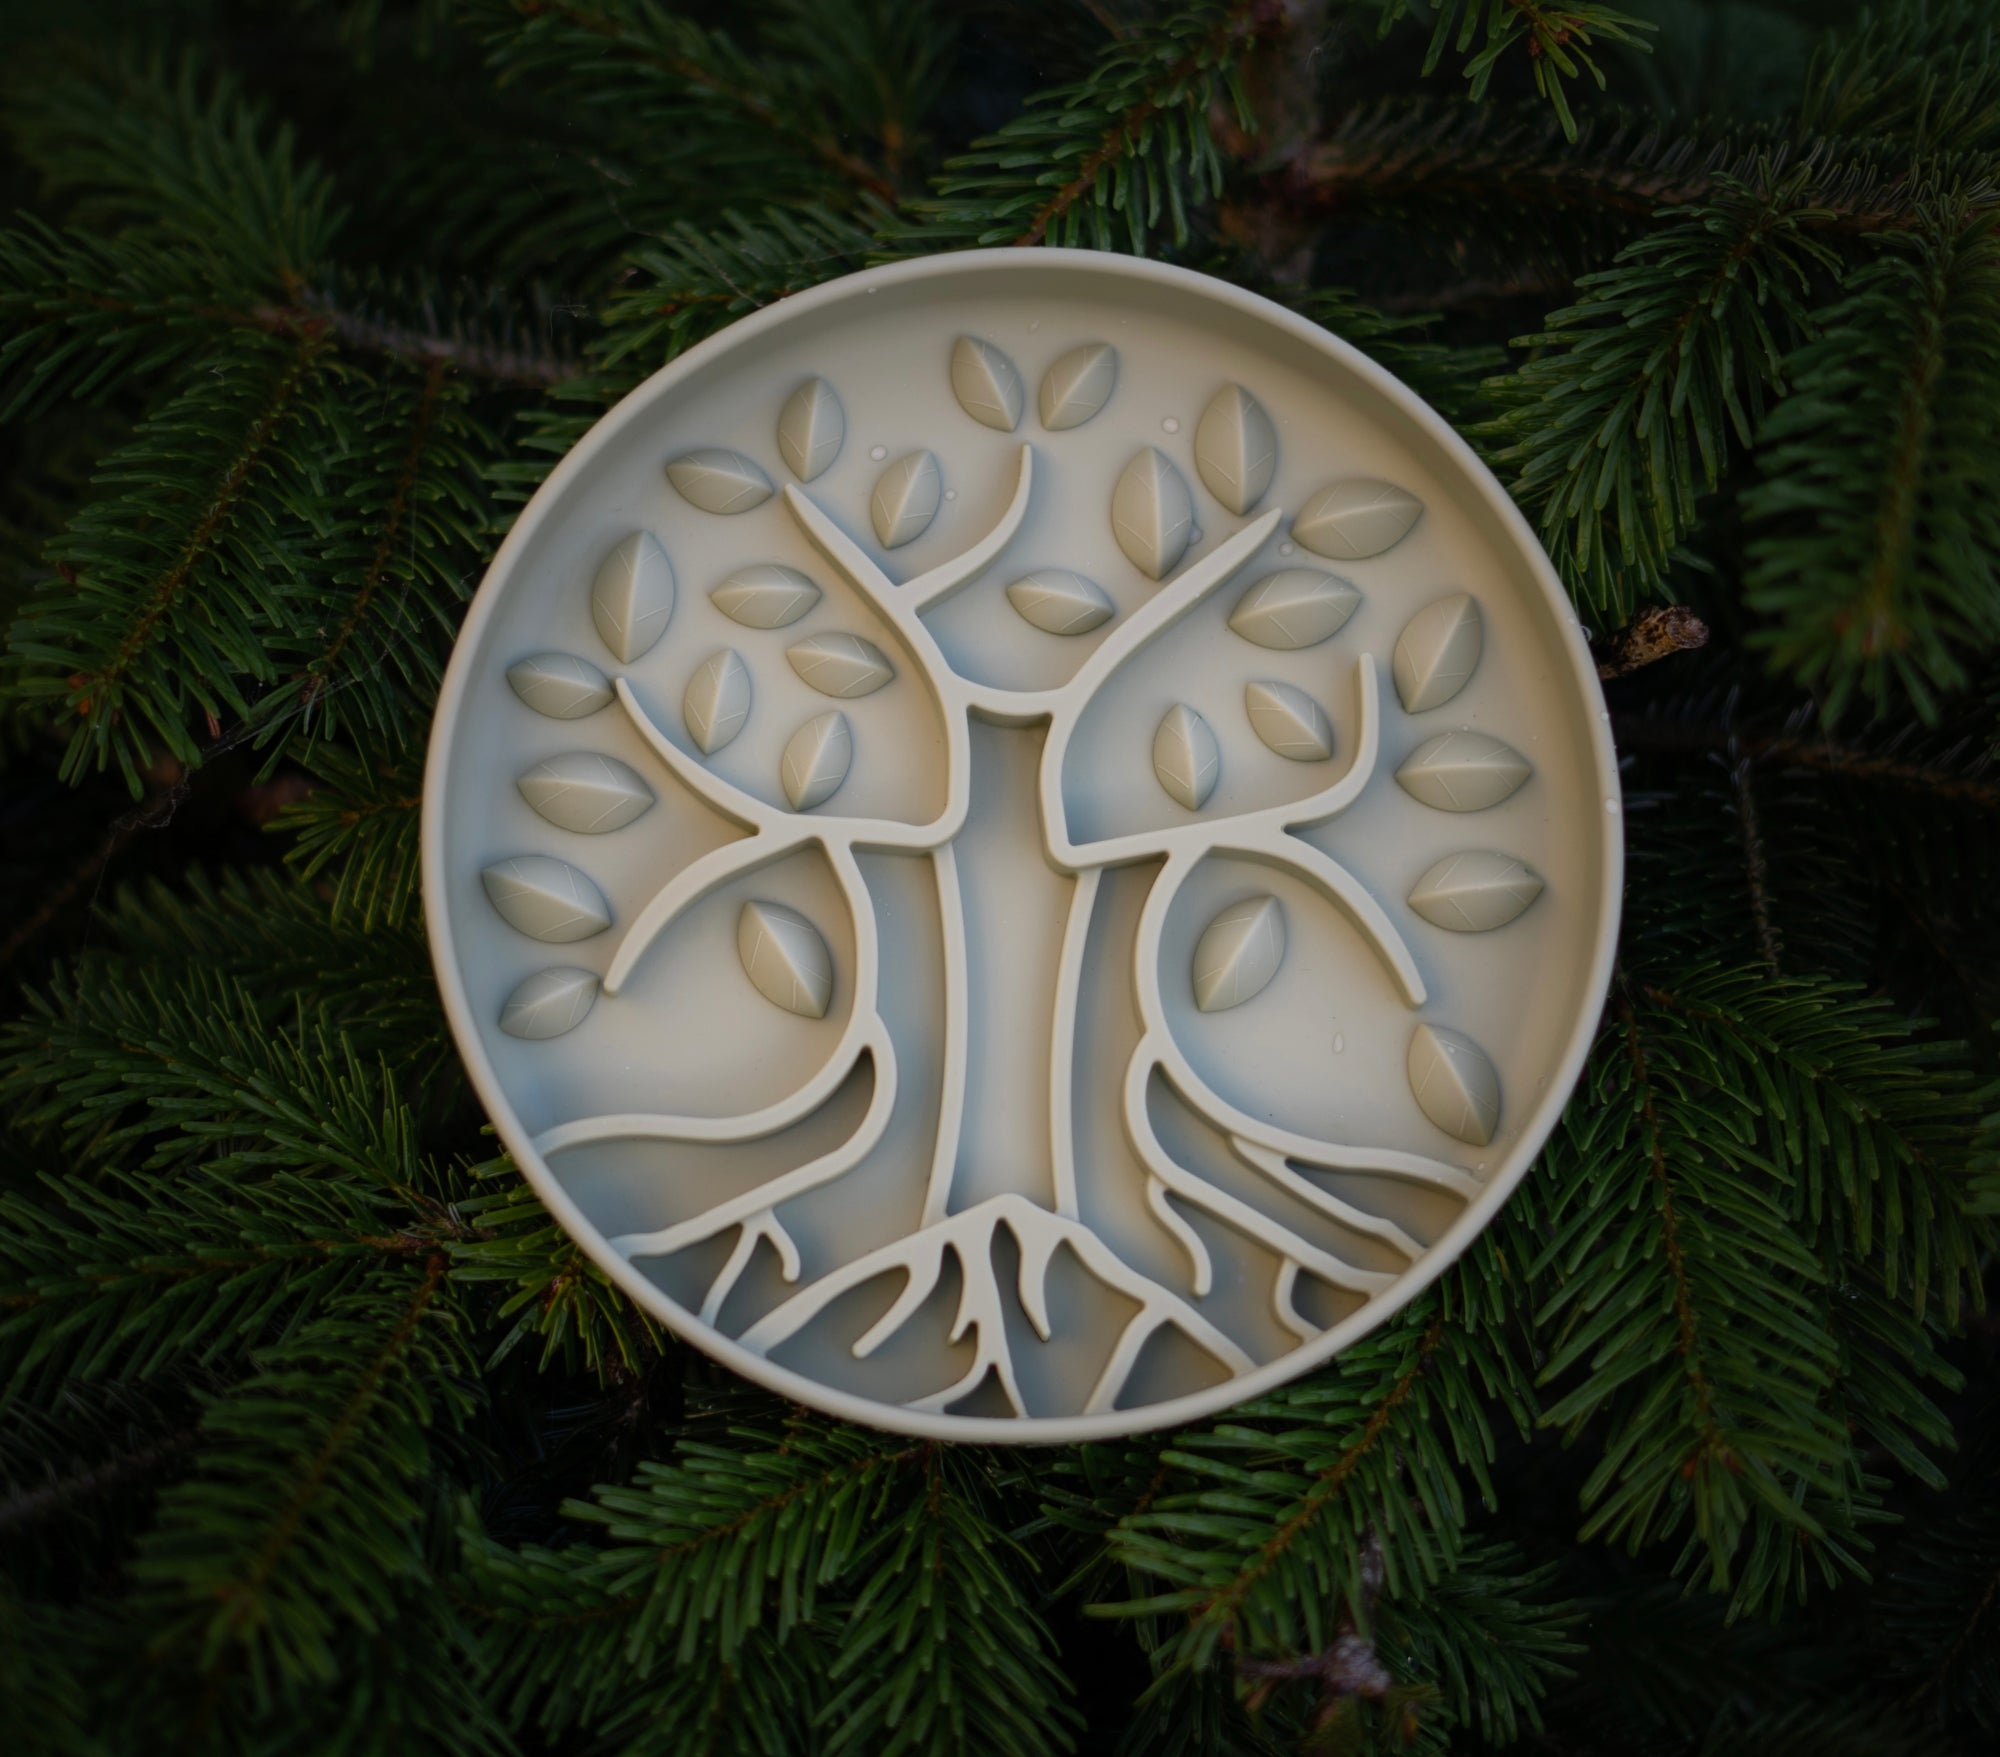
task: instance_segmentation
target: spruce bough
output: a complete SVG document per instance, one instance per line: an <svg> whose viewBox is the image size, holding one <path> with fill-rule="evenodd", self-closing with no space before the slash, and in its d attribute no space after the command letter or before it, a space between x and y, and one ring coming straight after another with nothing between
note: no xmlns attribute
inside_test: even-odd
<svg viewBox="0 0 2000 1757"><path fill-rule="evenodd" d="M7 4L0 276L0 885L8 1021L0 1037L0 1688L25 1749L68 1752L1257 1753L1299 1751L1981 1752L2000 1731L2000 1399L1986 1302L2000 1202L1999 527L2000 35L1976 0L1857 6L1284 0L1102 6L786 0L726 10L643 0L389 0L235 8L104 3L84 22ZM1541 1163L1483 1242L1425 1297L1321 1372L1190 1431L1044 1453L944 1447L845 1428L734 1384L619 1298L492 1150L442 1028L416 910L415 819L425 727L463 603L517 506L611 401L735 317L871 262L978 243L1154 253L1255 287L1327 325L1415 385L1486 452L1602 636L1665 604L1711 636L1607 684L1626 780L1631 873L1619 963L1586 1076Z"/></svg>

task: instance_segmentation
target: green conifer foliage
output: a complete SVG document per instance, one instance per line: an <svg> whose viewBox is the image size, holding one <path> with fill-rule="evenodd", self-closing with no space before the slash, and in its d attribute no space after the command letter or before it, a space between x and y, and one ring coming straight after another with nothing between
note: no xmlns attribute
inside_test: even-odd
<svg viewBox="0 0 2000 1757"><path fill-rule="evenodd" d="M38 1753L829 1754L1741 1753L1972 1755L2000 1736L2000 1370L1988 1305L2000 1198L2000 26L1981 0L1086 0L262 0L102 0L60 8L0 1L0 1146L0 1695L12 1748ZM843 1427L737 1384L633 1310L494 1152L437 1007L417 904L423 738L463 604L518 506L611 402L735 318L871 262L987 243L1156 253L1263 291L1371 353L1466 430L1535 524L1606 655L1631 854L1624 938L1587 1072L1542 1160L1479 1246L1394 1320L1320 1371L1192 1430L1036 1453L936 1445ZM1701 618L1708 646L1632 668L1618 631L1664 603Z"/></svg>

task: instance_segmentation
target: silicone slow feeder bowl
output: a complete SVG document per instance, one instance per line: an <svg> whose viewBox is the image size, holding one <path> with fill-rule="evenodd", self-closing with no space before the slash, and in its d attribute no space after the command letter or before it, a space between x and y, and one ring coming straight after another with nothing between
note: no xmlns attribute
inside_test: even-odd
<svg viewBox="0 0 2000 1757"><path fill-rule="evenodd" d="M1463 1250L1526 1171L1578 1074L1608 978L1621 877L1619 792L1603 706L1577 620L1523 519L1465 445L1410 391L1323 329L1223 282L1132 258L1044 249L971 252L876 269L791 297L692 350L620 403L554 472L517 522L475 600L445 681L424 790L426 912L452 1029L499 1134L557 1218L636 1302L745 1376L841 1417L943 1438L1077 1441L1189 1420L1278 1384L1383 1321Z"/></svg>

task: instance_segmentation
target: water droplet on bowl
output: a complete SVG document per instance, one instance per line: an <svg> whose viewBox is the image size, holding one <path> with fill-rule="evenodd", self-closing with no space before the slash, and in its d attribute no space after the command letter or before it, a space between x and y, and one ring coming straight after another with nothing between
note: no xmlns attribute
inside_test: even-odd
<svg viewBox="0 0 2000 1757"><path fill-rule="evenodd" d="M1332 1046L1335 1054L1344 1053L1345 1043L1344 1034L1336 1033Z"/></svg>
<svg viewBox="0 0 2000 1757"><path fill-rule="evenodd" d="M1180 421L1175 417L1169 416L1164 418L1161 425L1164 431L1170 434L1174 434L1180 431Z"/></svg>
<svg viewBox="0 0 2000 1757"><path fill-rule="evenodd" d="M872 460L881 461L887 457L887 447L882 445L872 447L869 454Z"/></svg>
<svg viewBox="0 0 2000 1757"><path fill-rule="evenodd" d="M1296 553L1295 545L1288 542L1280 545L1279 550L1279 554L1288 556Z"/></svg>

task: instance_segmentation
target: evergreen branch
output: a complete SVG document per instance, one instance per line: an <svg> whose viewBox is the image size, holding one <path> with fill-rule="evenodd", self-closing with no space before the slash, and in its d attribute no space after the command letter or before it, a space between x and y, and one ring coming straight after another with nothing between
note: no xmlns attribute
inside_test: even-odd
<svg viewBox="0 0 2000 1757"><path fill-rule="evenodd" d="M164 1495L160 1520L143 1544L134 1569L145 1603L168 1620L155 1652L188 1643L204 1672L235 1661L247 1666L256 1696L269 1699L285 1682L336 1677L335 1639L344 1624L371 1633L391 1621L396 1584L422 1575L420 1483L429 1466L431 1430L456 1426L470 1406L458 1377L469 1370L442 1295L447 1268L442 1254L432 1253L413 1287L408 1278L356 1290L257 1355L255 1374L209 1404L196 1474Z"/></svg>
<svg viewBox="0 0 2000 1757"><path fill-rule="evenodd" d="M187 721L197 711L215 725L221 712L248 713L242 682L267 679L273 668L254 632L263 594L300 568L303 557L287 503L304 491L302 453L329 360L325 339L300 341L282 350L264 338L239 338L234 354L196 377L109 460L99 481L109 491L86 508L51 551L63 578L34 601L11 633L12 652L30 668L17 687L32 699L63 694L79 718L63 761L65 779L116 763L136 798L155 742L183 764L197 762L200 752Z"/></svg>
<svg viewBox="0 0 2000 1757"><path fill-rule="evenodd" d="M1479 1265L1471 1265L1448 1286L1442 1301L1427 1301L1344 1354L1338 1374L1308 1380L1245 1406L1216 1427L1189 1435L1161 1456L1180 1478L1174 1489L1120 1520L1107 1536L1112 1555L1133 1572L1159 1580L1169 1590L1145 1599L1097 1608L1101 1614L1184 1617L1164 1639L1155 1665L1199 1668L1228 1640L1240 1654L1296 1653L1327 1648L1342 1617L1365 1629L1368 1597L1359 1567L1370 1533L1377 1540L1389 1592L1420 1590L1451 1566L1464 1516L1460 1467L1482 1486L1494 1443L1484 1407L1489 1401L1515 1421L1527 1420L1520 1370L1490 1333L1455 1321L1464 1302L1475 1299Z"/></svg>
<svg viewBox="0 0 2000 1757"><path fill-rule="evenodd" d="M189 1363L207 1365L234 1359L281 1327L351 1291L373 1261L409 1256L422 1242L390 1231L382 1204L349 1187L284 1176L263 1181L249 1205L241 1188L226 1183L149 1187L117 1172L104 1189L53 1181L40 1205L11 1195L0 1198L10 1234L0 1252L0 1358L9 1397L56 1381L149 1380Z"/></svg>
<svg viewBox="0 0 2000 1757"><path fill-rule="evenodd" d="M1187 240L1189 203L1221 192L1222 160L1209 112L1225 100L1233 105L1240 128L1253 126L1237 72L1244 53L1282 28L1284 9L1268 0L1207 1L1112 41L1083 81L1036 95L1013 121L946 165L931 198L912 204L913 224L885 229L884 241L899 252L999 243L1121 246L1140 255L1165 214L1174 241Z"/></svg>
<svg viewBox="0 0 2000 1757"><path fill-rule="evenodd" d="M181 982L199 972L234 985L265 1020L284 1019L304 993L312 997L314 1018L361 1057L392 1056L414 1091L435 1098L454 1089L457 1056L450 1050L421 932L412 923L363 929L336 913L322 887L267 868L225 869L211 877L197 867L181 875L173 887L158 881L121 888L104 904L99 917L121 956L95 964L91 986L131 983L134 963Z"/></svg>
<svg viewBox="0 0 2000 1757"><path fill-rule="evenodd" d="M1828 1228L1830 1253L1866 1264L1892 1297L1903 1293L1921 1316L1935 1293L1948 1325L1957 1325L1963 1303L1982 1304L1978 1272L1983 1240L1965 1221L1966 1155L1978 1104L1966 1076L1949 1065L1954 1047L1913 1042L1888 1005L1826 980L1778 978L1767 969L1752 983L1705 984L1692 997L1663 984L1646 986L1651 1007L1701 1029L1707 1042L1753 1072L1762 1128L1791 1177L1794 1223Z"/></svg>
<svg viewBox="0 0 2000 1757"><path fill-rule="evenodd" d="M14 630L14 652L28 666L18 687L30 700L63 692L81 716L64 763L67 777L116 761L137 793L156 741L187 768L245 738L306 749L347 720L403 736L427 710L490 517L476 489L490 441L437 359L421 374L378 378L336 362L324 331L275 364L262 359L274 344L258 340L234 371L221 359L143 426L100 480L106 490L52 549L65 577L35 600ZM195 475L207 454L216 477ZM224 713L244 723L225 736ZM197 742L197 713L212 743Z"/></svg>
<svg viewBox="0 0 2000 1757"><path fill-rule="evenodd" d="M598 370L621 367L635 360L643 370L652 371L744 315L861 266L873 237L866 221L887 223L889 210L871 207L858 221L822 208L768 209L755 220L731 213L710 230L679 223L631 255L629 275L603 311L604 338L590 353Z"/></svg>
<svg viewBox="0 0 2000 1757"><path fill-rule="evenodd" d="M1945 761L1929 761L1820 736L1745 733L1725 725L1646 714L1617 714L1613 721L1614 735L1621 746L1648 753L1733 754L1755 763L1821 774L1840 781L1907 792L1917 797L1980 812L2000 812L2000 784L1986 779L1983 765L1969 767Z"/></svg>
<svg viewBox="0 0 2000 1757"><path fill-rule="evenodd" d="M1286 1560L1294 1545L1308 1534L1330 1505L1347 1492L1351 1478L1371 1460L1399 1409L1409 1400L1428 1359L1442 1338L1442 1324L1435 1319L1423 1334L1409 1363L1373 1404L1360 1427L1329 1462L1314 1473L1312 1481L1278 1527L1260 1542L1245 1563L1199 1606L1200 1615L1232 1629L1255 1593Z"/></svg>
<svg viewBox="0 0 2000 1757"><path fill-rule="evenodd" d="M1778 982L1758 966L1742 972L1679 969L1650 985L1622 973L1614 992L1615 1021L1551 1151L1549 1242L1532 1274L1556 1276L1541 1318L1558 1326L1543 1380L1569 1383L1543 1417L1575 1437L1587 1422L1610 1420L1608 1440L1585 1489L1588 1531L1623 1536L1633 1547L1679 1529L1718 1585L1735 1582L1739 1604L1756 1605L1797 1587L1803 1542L1831 1569L1859 1570L1851 1534L1874 1494L1856 1464L1856 1441L1873 1437L1920 1477L1946 1429L1908 1371L1913 1360L1949 1376L1921 1336L1885 1302L1879 1310L1831 1292L1851 1276L1897 1290L1920 1312L1935 1283L1948 1310L1964 1295L1980 1246L1964 1212L1962 1148L1969 1097L1898 1031L1886 1009L1824 980ZM1596 1196L1577 1196L1587 1181L1569 1167L1595 1167Z"/></svg>
<svg viewBox="0 0 2000 1757"><path fill-rule="evenodd" d="M80 678L82 711L91 712L99 699L113 697L159 625L172 613L197 566L209 555L270 449L303 385L307 382L321 350L311 344L296 351L276 380L264 407L258 412L240 451L229 463L208 504L164 572L155 579L149 595L103 668Z"/></svg>
<svg viewBox="0 0 2000 1757"><path fill-rule="evenodd" d="M1544 0L1374 0L1382 13L1381 30L1385 35L1396 22L1421 10L1432 15L1432 33L1422 70L1426 77L1434 72L1449 47L1468 57L1463 69L1471 102L1481 102L1502 59L1524 43L1537 92L1550 104L1565 135L1574 141L1577 129L1565 82L1587 75L1602 91L1606 81L1588 47L1598 39L1646 48L1642 35L1657 28L1651 21L1597 3L1551 4Z"/></svg>
<svg viewBox="0 0 2000 1757"><path fill-rule="evenodd" d="M1988 1732L2000 1730L2000 1684L1981 1658L1990 1652L1995 1625L2000 1622L2000 1520L1990 1498L1976 1492L1955 1497L1944 1516L1922 1535L1913 1537L1898 1556L1889 1582L1889 1630L1901 1671L1912 1680L1911 1696L1922 1704L1961 1704L1968 1719Z"/></svg>
<svg viewBox="0 0 2000 1757"><path fill-rule="evenodd" d="M1381 364L1452 421L1471 422L1491 412L1481 403L1483 381L1505 366L1504 351L1488 345L1454 345L1434 339L1429 332L1437 319L1429 315L1398 315L1339 289L1316 289L1302 297L1286 297L1282 289L1266 289L1271 295L1289 304Z"/></svg>
<svg viewBox="0 0 2000 1757"><path fill-rule="evenodd" d="M122 1572L133 1542L151 1520L161 1484L179 1474L196 1439L202 1374L166 1374L148 1382L68 1381L37 1398L13 1397L0 1430L0 1547L9 1577L23 1590L60 1593L87 1581L107 1581Z"/></svg>
<svg viewBox="0 0 2000 1757"><path fill-rule="evenodd" d="M197 359L231 315L211 302L200 262L181 250L57 230L29 217L0 237L0 420L34 418L70 400L100 400Z"/></svg>
<svg viewBox="0 0 2000 1757"><path fill-rule="evenodd" d="M472 1601L503 1644L515 1711L532 1709L544 1730L597 1724L664 1670L699 1673L741 1663L757 1642L784 1642L813 1619L819 1601L905 1506L926 1448L799 1420L779 1432L733 1427L720 1444L698 1438L682 1442L671 1464L643 1464L632 1488L600 1488L591 1502L569 1504L568 1514L603 1532L607 1545L513 1549L470 1531L464 1548Z"/></svg>
<svg viewBox="0 0 2000 1757"><path fill-rule="evenodd" d="M347 348L426 366L441 365L470 378L535 390L549 390L574 378L580 369L577 359L564 354L527 347L503 336L497 338L458 326L409 322L341 302L334 293L310 286L301 288L298 302L290 306L260 306L245 315L247 322L281 335L312 333L317 328L326 328Z"/></svg>
<svg viewBox="0 0 2000 1757"><path fill-rule="evenodd" d="M2000 43L1989 8L1975 0L1933 0L1866 13L1849 29L1829 34L1816 54L1800 113L1805 127L1858 138L1886 138L1906 145L1912 153L1989 152L2000 145Z"/></svg>
<svg viewBox="0 0 2000 1757"><path fill-rule="evenodd" d="M604 1273L551 1217L508 1160L474 1167L471 1175L480 1181L510 1179L512 1186L456 1202L453 1209L478 1234L452 1243L453 1279L462 1284L490 1282L512 1287L495 1314L496 1321L514 1320L494 1346L486 1364L489 1371L533 1335L543 1339L537 1368L577 1359L599 1376L637 1368L661 1347L660 1331L650 1316L634 1307Z"/></svg>
<svg viewBox="0 0 2000 1757"><path fill-rule="evenodd" d="M1666 207L1693 205L1715 198L1721 180L1739 180L1755 171L1760 158L1785 149L1759 139L1705 141L1699 135L1636 122L1587 123L1564 145L1553 115L1494 105L1476 108L1419 96L1379 99L1343 113L1331 129L1306 141L1276 175L1271 191L1305 212L1323 215L1421 210L1498 209L1496 220L1531 219L1554 212L1642 221Z"/></svg>
<svg viewBox="0 0 2000 1757"><path fill-rule="evenodd" d="M1431 1684L1438 1692L1446 1726L1473 1728L1492 1746L1512 1744L1529 1728L1540 1725L1540 1700L1556 1681L1570 1675L1566 1660L1582 1650L1572 1635L1585 1619L1580 1608L1557 1593L1555 1566L1529 1564L1516 1544L1477 1534L1466 1541L1453 1568L1428 1593L1386 1598L1376 1613L1377 1643L1406 1684Z"/></svg>
<svg viewBox="0 0 2000 1757"><path fill-rule="evenodd" d="M91 1735L90 1691L85 1681L88 1662L101 1658L80 1635L83 1619L72 1607L27 1602L18 1595L13 1583L0 1575L0 1700L6 1701L12 1726L10 1737L27 1757L94 1757L102 1748Z"/></svg>
<svg viewBox="0 0 2000 1757"><path fill-rule="evenodd" d="M93 850L48 884L32 909L16 921L0 942L0 970L9 967L26 951L40 944L46 928L88 890L93 894L113 861L141 835L169 823L182 791L178 782L164 786L149 782L143 802L115 818Z"/></svg>
<svg viewBox="0 0 2000 1757"><path fill-rule="evenodd" d="M259 301L215 314L233 324L288 338L331 335L348 354L369 354L425 369L440 362L456 375L497 386L546 391L576 375L580 362L547 339L559 311L536 297L527 311L520 310L520 293L512 287L420 272L390 276L377 269L355 274L329 262L310 279L288 283L286 298Z"/></svg>
<svg viewBox="0 0 2000 1757"><path fill-rule="evenodd" d="M1893 1708L1849 1693L1820 1693L1818 1699L1753 1707L1735 1702L1716 1714L1697 1746L1692 1746L1693 1757L1731 1757L1751 1749L1770 1757L1937 1757L1936 1735Z"/></svg>
<svg viewBox="0 0 2000 1757"><path fill-rule="evenodd" d="M2000 527L1983 472L1987 412L2000 388L2000 253L1989 218L1968 219L1962 204L1939 204L1916 234L1886 242L1882 256L1851 279L1847 297L1781 368L1792 389L1759 433L1761 482L1744 497L1744 509L1759 531L1747 547L1746 602L1772 623L1751 637L1773 664L1820 691L1829 720L1858 694L1879 708L1893 691L1906 695L1925 721L1937 717L1940 696L1966 685L1979 656L2000 643Z"/></svg>
<svg viewBox="0 0 2000 1757"><path fill-rule="evenodd" d="M1338 224L1342 233L1371 222L1391 226L1428 247L1452 279L1441 288L1432 275L1385 295L1419 309L1558 296L1568 290L1577 268L1640 236L1662 211L1731 201L1745 185L1796 176L1812 231L1827 238L1855 238L1917 225L1924 196L1945 176L1955 176L1987 204L1994 198L1990 169L1977 159L1914 167L1892 151L1821 135L1795 139L1764 128L1715 135L1702 127L1615 118L1584 123L1570 142L1547 111L1495 103L1476 107L1419 96L1395 96L1355 105L1247 175L1233 202L1251 213L1276 212L1292 226Z"/></svg>
<svg viewBox="0 0 2000 1757"><path fill-rule="evenodd" d="M1939 1014L1946 1024L1924 1036L1968 1036L1972 1045L1946 1054L1961 1067L1984 1068L2000 995L1989 973L1997 968L1982 904L2000 878L1972 806L1927 791L1979 775L1952 751L1895 739L1876 749L1835 749L1834 757L1871 763L1891 755L1906 774L1883 781L1851 781L1840 768L1810 770L1769 755L1762 739L1743 729L1730 746L1731 713L1703 703L1684 720L1664 712L1623 743L1635 770L1628 784L1631 884L1627 913L1629 945L1675 948L1671 957L1647 950L1647 963L1666 973L1673 961L1771 967L1773 940L1786 973L1859 984L1894 997L1899 1013L1890 1040L1902 1038L1902 1019ZM1632 783L1657 775L1669 785L1657 795ZM1743 815L1745 789L1754 795L1755 831ZM1668 731L1677 741L1653 747L1654 731ZM1760 906L1769 917L1769 941L1757 925ZM1740 854L1734 862L1716 856L1733 846ZM1672 988L1671 974L1653 980Z"/></svg>
<svg viewBox="0 0 2000 1757"><path fill-rule="evenodd" d="M493 64L502 74L591 75L594 96L603 101L605 76L632 67L661 82L664 90L729 113L737 125L805 150L844 183L883 199L894 199L895 187L876 166L846 149L812 104L802 105L800 85L746 54L722 34L673 15L652 0L601 0L595 5L568 0L506 0L491 11L517 15L511 23L495 23L489 34Z"/></svg>
<svg viewBox="0 0 2000 1757"><path fill-rule="evenodd" d="M330 336L346 349L424 365L438 361L474 379L548 389L577 375L576 360L521 345L505 321L486 321L432 292L396 303L416 306L414 317L381 308L381 289L343 287L330 273L318 283L296 285L294 299L220 299L204 260L183 247L57 230L29 217L0 241L0 420L33 417L71 398L96 401L187 367L233 329L316 345Z"/></svg>
<svg viewBox="0 0 2000 1757"><path fill-rule="evenodd" d="M1775 977L1780 970L1782 945L1772 912L1766 851L1760 824L1750 762L1739 761L1730 772L1730 784L1742 852L1748 898L1758 946L1765 967Z"/></svg>
<svg viewBox="0 0 2000 1757"><path fill-rule="evenodd" d="M146 1444L30 1488L17 1488L0 1497L0 1536L6 1536L56 1513L158 1475L161 1471L178 1463L195 1443L196 1435L190 1430Z"/></svg>
<svg viewBox="0 0 2000 1757"><path fill-rule="evenodd" d="M181 974L88 963L56 974L44 992L29 996L29 1015L0 1034L0 1088L26 1129L47 1132L79 1156L104 1164L136 1162L153 1171L201 1158L211 1171L253 1171L264 1166L326 1170L422 1205L445 1175L419 1150L413 1119L398 1098L387 1064L367 1065L350 1043L332 1041L319 1029L283 1031L243 985L198 968Z"/></svg>
<svg viewBox="0 0 2000 1757"><path fill-rule="evenodd" d="M812 1705L824 1692L824 1674L832 1659L819 1629L800 1629L781 1645L764 1634L752 1635L734 1662L660 1670L632 1689L595 1723L604 1741L625 1757L758 1757L818 1749L811 1723Z"/></svg>
<svg viewBox="0 0 2000 1757"><path fill-rule="evenodd" d="M1804 329L1810 275L1834 260L1811 228L1822 212L1806 205L1809 179L1796 172L1744 185L1712 204L1682 210L1622 252L1611 269L1578 282L1587 299L1552 317L1544 332L1524 342L1543 351L1515 375L1489 387L1504 411L1485 434L1585 612L1614 621L1628 619L1638 596L1657 591L1670 553L1693 526L1700 494L1715 487L1728 460L1730 434L1747 449L1769 396L1782 386L1784 354Z"/></svg>
<svg viewBox="0 0 2000 1757"><path fill-rule="evenodd" d="M335 505L342 509L314 566L300 580L299 636L279 635L265 644L281 663L297 660L289 680L256 702L253 719L260 737L301 751L340 728L343 718L392 736L412 732L436 695L446 646L490 521L476 487L489 441L470 415L462 388L448 382L443 361L433 358L421 375L381 385L382 396L353 409L328 473Z"/></svg>
<svg viewBox="0 0 2000 1757"><path fill-rule="evenodd" d="M333 745L318 745L305 759L320 780L304 798L282 810L277 826L294 837L285 859L304 880L328 874L332 885L331 920L338 926L352 921L364 931L403 924L415 906L421 880L419 849L422 756L413 744L390 745L373 759Z"/></svg>
<svg viewBox="0 0 2000 1757"><path fill-rule="evenodd" d="M1577 1380L1542 1417L1576 1436L1593 1417L1612 1420L1602 1457L1586 1485L1587 1532L1622 1536L1633 1548L1691 1518L1719 1586L1756 1518L1769 1516L1814 1532L1792 1491L1799 1482L1828 1496L1836 1490L1847 1441L1823 1412L1835 1353L1808 1296L1821 1272L1764 1186L1772 1171L1756 1140L1751 1102L1715 1068L1705 1044L1647 1007L1623 977L1614 991L1615 1019L1551 1152L1547 1246L1534 1274L1557 1273L1539 1320L1559 1326L1542 1381ZM1595 1198L1579 1196L1572 1164L1597 1167Z"/></svg>
<svg viewBox="0 0 2000 1757"><path fill-rule="evenodd" d="M950 1456L932 1446L922 1456L923 1494L860 1562L866 1579L846 1617L829 1681L844 1686L815 1716L816 1725L829 1728L828 1757L859 1750L886 1754L928 1752L944 1757L974 1746L1008 1757L1038 1757L1072 1748L1074 1718L1065 1701L1071 1686L1052 1656L1050 1636L1031 1606L1022 1576L1032 1569L1031 1559L984 1514L972 1469L952 1469Z"/></svg>
<svg viewBox="0 0 2000 1757"><path fill-rule="evenodd" d="M75 192L81 204L76 218L110 226L123 238L164 247L198 258L217 293L275 290L295 286L331 253L341 222L329 178L316 166L296 160L291 130L271 127L267 113L226 77L206 78L199 58L189 53L172 65L159 56L88 57L61 71L37 64L31 77L10 81L6 122L18 149L59 190Z"/></svg>

